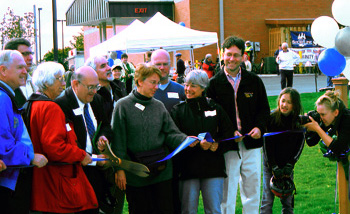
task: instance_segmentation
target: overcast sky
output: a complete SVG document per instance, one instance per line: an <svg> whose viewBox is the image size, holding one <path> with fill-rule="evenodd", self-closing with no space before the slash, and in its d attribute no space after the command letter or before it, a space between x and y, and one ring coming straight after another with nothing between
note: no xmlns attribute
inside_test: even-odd
<svg viewBox="0 0 350 214"><path fill-rule="evenodd" d="M41 29L41 40L42 38L41 47L41 54L42 56L53 48L53 35L52 12L52 0L0 0L0 18L2 19L4 14L6 13L8 7L14 10L14 14L17 15L23 16L25 12L34 12L33 5L36 5L37 24L37 28L39 28L38 23L38 8L42 8L40 13ZM57 20L66 20L65 14L67 10L71 4L74 0L56 0L57 10ZM69 42L73 39L72 35L78 35L78 33L82 31L82 27L73 27L65 26L65 21L63 26L64 36L64 41L65 47L70 46ZM62 22L57 23L58 48L61 49L62 47ZM33 50L36 48L32 46Z"/></svg>

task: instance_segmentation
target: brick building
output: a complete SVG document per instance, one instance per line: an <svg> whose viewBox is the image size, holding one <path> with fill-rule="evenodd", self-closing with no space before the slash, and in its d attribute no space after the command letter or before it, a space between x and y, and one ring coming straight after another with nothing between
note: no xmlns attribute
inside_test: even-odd
<svg viewBox="0 0 350 214"><path fill-rule="evenodd" d="M89 48L109 38L119 32L129 24L136 18L144 22L159 11L175 22L184 22L187 27L198 30L216 32L218 33L219 43L226 37L230 35L238 35L244 39L260 43L260 51L256 52L256 58L255 63L259 63L261 58L273 55L279 44L285 41L290 43L290 30L297 31L304 31L309 30L314 19L322 15L331 16L331 8L333 0L296 0L292 1L288 0L212 0L208 1L200 0L131 0L127 1L123 0L89 0L88 6L83 3L87 0L75 0L66 13L67 19L67 25L84 26L85 44L85 59L89 56L88 52ZM208 53L212 53L215 59L217 52L216 45L212 45L194 50L194 58L198 60L202 59ZM130 59L137 62L143 62L143 54ZM183 53L183 59L189 59L189 51L178 51ZM140 8L148 8L141 12Z"/></svg>

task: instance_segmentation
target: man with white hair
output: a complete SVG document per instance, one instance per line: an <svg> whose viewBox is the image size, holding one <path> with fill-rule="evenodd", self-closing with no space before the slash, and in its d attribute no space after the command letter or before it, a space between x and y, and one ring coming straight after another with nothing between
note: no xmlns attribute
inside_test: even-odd
<svg viewBox="0 0 350 214"><path fill-rule="evenodd" d="M27 166L31 164L41 168L46 165L48 161L43 155L34 153L33 146L19 109L15 100L15 94L14 90L21 86L25 85L27 72L26 69L26 64L20 52L13 50L4 50L0 52L0 108L1 112L0 117L0 139L1 143L0 150L0 157L6 166L18 166L22 165ZM16 168L14 169L8 169L0 173L0 202L1 212L10 214L25 213L29 213L31 186L31 168L20 169Z"/></svg>
<svg viewBox="0 0 350 214"><path fill-rule="evenodd" d="M203 70L207 73L209 79L214 76L215 65L212 61L212 55L208 53L207 55L206 53L205 59L202 66Z"/></svg>
<svg viewBox="0 0 350 214"><path fill-rule="evenodd" d="M294 52L288 49L288 45L286 42L282 43L282 52L281 50L276 58L277 65L278 63L281 76L281 87L282 91L285 87L292 87L293 85L293 78L294 64L297 63L297 62L300 57Z"/></svg>

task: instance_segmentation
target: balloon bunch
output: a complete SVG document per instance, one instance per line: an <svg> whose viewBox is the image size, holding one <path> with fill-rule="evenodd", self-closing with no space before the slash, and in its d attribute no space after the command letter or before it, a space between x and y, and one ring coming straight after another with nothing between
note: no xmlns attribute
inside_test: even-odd
<svg viewBox="0 0 350 214"><path fill-rule="evenodd" d="M322 46L326 48L319 56L318 60L318 64L320 69L325 75L330 76L336 76L343 72L343 73L347 79L350 79L350 11L350 0L334 0L332 7L332 12L334 19L330 17L326 16L321 16L314 20L311 27L311 33L313 38L315 42ZM338 23L347 27L339 29Z"/></svg>

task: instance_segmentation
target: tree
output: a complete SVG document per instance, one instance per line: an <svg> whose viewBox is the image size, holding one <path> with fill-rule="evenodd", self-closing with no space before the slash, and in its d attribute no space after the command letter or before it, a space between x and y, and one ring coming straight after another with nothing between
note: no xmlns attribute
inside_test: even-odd
<svg viewBox="0 0 350 214"><path fill-rule="evenodd" d="M77 49L77 51L84 51L84 36L83 32L80 32L79 35L75 36L73 36L73 41L70 41L70 43L72 46L73 47Z"/></svg>
<svg viewBox="0 0 350 214"><path fill-rule="evenodd" d="M64 50L64 54L62 54L62 49L58 49L58 63L62 64L64 66L65 70L68 70L68 61L66 61L67 56L68 58L68 52L73 48L69 47L65 47ZM52 50L46 53L43 58L44 61L54 61L54 57L53 48Z"/></svg>
<svg viewBox="0 0 350 214"><path fill-rule="evenodd" d="M33 44L34 42L34 16L33 12L24 13L24 16L22 17L18 15L15 15L13 10L9 6L7 10L7 11L4 15L2 20L0 23L0 28L1 38L2 48L10 39L15 38L24 38L28 40Z"/></svg>

